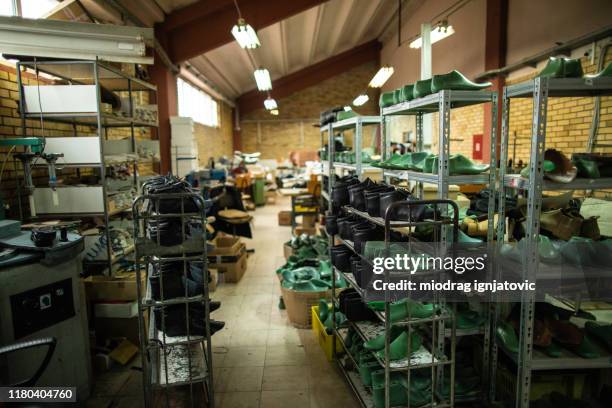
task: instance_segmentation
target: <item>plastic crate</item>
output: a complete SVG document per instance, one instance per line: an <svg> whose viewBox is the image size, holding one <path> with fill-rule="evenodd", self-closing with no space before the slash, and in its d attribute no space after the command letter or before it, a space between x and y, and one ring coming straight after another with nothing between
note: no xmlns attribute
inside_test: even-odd
<svg viewBox="0 0 612 408"><path fill-rule="evenodd" d="M319 305L311 307L312 331L318 340L319 344L323 350L326 357L328 361L332 361L334 356L333 355L333 342L335 338L336 344L336 352L340 353L344 351L341 341L334 334L328 335L323 324L320 320L318 315Z"/></svg>

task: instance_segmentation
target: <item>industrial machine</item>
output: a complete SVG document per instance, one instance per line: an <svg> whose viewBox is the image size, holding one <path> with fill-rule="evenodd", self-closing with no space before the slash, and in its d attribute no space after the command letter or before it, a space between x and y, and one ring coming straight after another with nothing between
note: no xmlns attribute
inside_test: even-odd
<svg viewBox="0 0 612 408"><path fill-rule="evenodd" d="M18 146L23 146L26 151L14 153L13 156L22 162L25 182L25 189L28 194L30 207L32 216L36 216L35 206L33 197L34 187L32 176L32 168L34 160L41 158L46 161L48 167L49 187L55 192L57 185L56 165L58 158L64 157L64 153L45 153L45 138L33 137L25 137L21 138L6 138L0 139L0 146L7 146L11 147L11 151ZM2 178L2 170L5 170L3 165L0 171L0 181ZM57 201L57 197L55 193L52 200Z"/></svg>
<svg viewBox="0 0 612 408"><path fill-rule="evenodd" d="M82 294L79 278L82 266L78 255L83 251L83 238L79 235L68 231L69 225L45 226L31 231L22 230L18 221L2 220L0 224L0 346L6 346L14 343L45 338L56 338L57 345L47 368L37 382L36 386L72 386L77 388L77 399L82 402L89 396L91 384L91 366L89 354L89 340L85 300ZM45 356L44 348L19 351L0 356L0 384L12 384L24 378L31 376ZM33 241L37 234L43 235L46 242Z"/></svg>

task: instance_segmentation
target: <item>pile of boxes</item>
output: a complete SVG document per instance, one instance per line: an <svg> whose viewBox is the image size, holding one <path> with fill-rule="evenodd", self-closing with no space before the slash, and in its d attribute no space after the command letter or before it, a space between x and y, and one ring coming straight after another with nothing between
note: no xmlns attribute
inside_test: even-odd
<svg viewBox="0 0 612 408"><path fill-rule="evenodd" d="M215 269L218 276L218 283L238 283L244 275L247 268L248 256L245 244L237 237L222 234L216 237L214 241L215 249L208 253L209 269Z"/></svg>

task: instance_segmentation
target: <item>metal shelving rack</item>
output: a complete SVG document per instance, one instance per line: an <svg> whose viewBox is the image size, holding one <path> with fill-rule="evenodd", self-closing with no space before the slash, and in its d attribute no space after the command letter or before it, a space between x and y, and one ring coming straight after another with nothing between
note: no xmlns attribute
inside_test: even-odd
<svg viewBox="0 0 612 408"><path fill-rule="evenodd" d="M353 149L356 153L356 157L355 164L340 163L333 160L333 156L328 155L328 161L322 161L324 171L331 165L331 173L336 168L354 171L360 178L364 170L371 170L377 168L363 164L361 154L363 138L363 127L370 125L380 125L380 116L357 116L332 123L327 126L321 127L321 145L324 146L323 141L323 134L326 132L331 132L333 136L333 131L339 131L354 130Z"/></svg>
<svg viewBox="0 0 612 408"><path fill-rule="evenodd" d="M135 234L135 268L137 275L140 347L143 371L145 407L157 406L155 391L162 389L165 399L165 406L171 406L177 402L170 398L171 389L181 388L189 390L188 403L183 402L181 406L203 406L211 408L215 406L214 400L210 316L210 302L208 282L208 264L207 257L205 201L198 193L145 194L134 200L133 211ZM182 225L180 243L168 247L160 244L161 232L153 240L147 233L147 224L169 219L178 220ZM184 296L165 299L162 263L182 263L182 276L174 276L183 281ZM165 311L176 306L184 306L185 334L172 336L166 334L168 324L176 323L167 319ZM188 276L193 273L193 263L202 266L202 293L189 293ZM161 200L175 200L180 202L178 213L159 213ZM151 286L151 273L159 269L159 294L157 300ZM194 305L202 305L204 314L201 321L195 317ZM198 212L185 212L186 200L196 204ZM185 232L194 222L201 226L202 233ZM203 333L192 333L192 320L203 326ZM146 192L147 182L142 187ZM156 318L158 312L161 318Z"/></svg>
<svg viewBox="0 0 612 408"><path fill-rule="evenodd" d="M26 120L37 120L68 124L72 125L73 137L78 138L79 127L96 128L95 134L99 141L99 150L100 160L96 163L84 163L73 165L58 162L58 167L75 168L78 174L82 169L95 169L99 172L102 201L100 210L84 212L57 212L36 214L40 218L49 218L102 217L104 225L106 260L84 260L85 265L99 265L108 268L109 276L113 274L117 262L133 251L133 246L128 247L118 254L112 252L112 240L109 225L110 217L127 214L131 211L131 206L109 210L109 197L118 191L110 191L107 182L106 170L109 165L105 161L105 143L108 139L107 129L112 128L129 128L131 154L137 154L137 143L135 137L135 127L157 128L157 123L136 119L134 113L135 92L147 92L155 94L157 90L156 86L126 74L97 60L88 61L80 60L62 60L48 61L26 60L16 63L22 130L23 136L27 134ZM95 102L96 108L89 111L70 112L44 111L43 106L50 106L54 101L47 103L40 95L40 88L44 85L38 85L38 107L40 111L28 112L22 74L25 69L45 73L75 86L93 86L95 90ZM123 116L102 111L102 91L125 92L129 101L128 114ZM129 160L125 162L133 166L132 188L138 192L138 160ZM66 188L58 185L57 189ZM34 203L34 197L30 198Z"/></svg>
<svg viewBox="0 0 612 408"><path fill-rule="evenodd" d="M391 141L387 133L388 129L387 122L391 116L410 115L415 117L416 125L416 145L417 151L423 151L423 114L438 113L439 136L438 141L438 165L437 174L425 173L407 170L384 170L383 174L387 180L394 178L402 180L416 182L416 190L419 198L423 199L423 183L436 184L438 199L448 199L449 185L486 184L491 191L488 203L488 219L493 221L495 212L495 192L497 176L496 171L496 149L497 103L498 97L497 92L489 91L442 90L434 94L410 101L404 102L381 109L382 123L382 131L383 159L388 159ZM458 108L486 103L491 103L492 111L492 123L490 133L490 167L488 172L474 175L450 175L449 170L451 118L451 111ZM460 333L464 335L482 335L483 343L482 367L481 371L482 399L486 398L486 391L489 387L490 376L489 361L489 352L491 345L491 322L493 315L490 307L485 307L482 311L486 317L487 322L482 330ZM487 234L487 246L489 253L493 252L494 222L489 222ZM445 332L444 321L440 321L437 333L440 338L438 344L443 348ZM440 237L443 245L447 245L448 233L443 232Z"/></svg>
<svg viewBox="0 0 612 408"><path fill-rule="evenodd" d="M427 318L413 318L409 315L406 320L392 323L387 317L390 312L390 302L385 302L385 312L376 311L377 323L362 321L349 323L364 342L368 341L382 334L386 334L385 351L385 359L375 355L376 360L385 371L385 407L390 408L390 390L389 386L391 373L401 372L406 374L410 385L411 370L428 368L432 369L431 402L422 407L454 407L454 379L455 349L457 333L452 313L445 307L441 305L439 313ZM395 361L389 361L390 344L389 335L392 325L405 327L409 334L414 331L417 324L422 329L426 324L430 324L425 331L431 335L431 345L429 349L423 345L408 358ZM394 221L389 218L371 217L367 213L345 206L343 210L377 225L385 228L385 244L388 252L390 241L390 231L395 228L401 228L412 227L423 222ZM337 360L340 368L363 407L373 407L371 395L365 391L360 379L345 368L341 362ZM352 274L344 273L333 266L332 299L332 310L334 314L338 298L335 295L335 280L336 274L342 275L349 284L353 288L363 297L364 291L355 280ZM450 338L450 358L446 353L443 343L441 348L438 344L440 337L435 334L440 322L451 321L451 327L440 335L444 344L445 337ZM450 367L450 391L448 400L439 394L436 385L441 385L446 365ZM421 201L393 203L392 207L420 205ZM338 237L338 241L352 250L357 256L352 242ZM344 343L341 331L333 321L333 330L336 336ZM355 357L348 352L348 348L344 347L346 353L352 362L357 365ZM444 220L434 220L430 223L449 224ZM457 225L458 213L455 217L455 226ZM335 237L331 236L329 240L333 241ZM336 355L335 344L334 345L334 355ZM433 302L438 305L442 302Z"/></svg>
<svg viewBox="0 0 612 408"><path fill-rule="evenodd" d="M543 191L552 190L577 190L612 189L612 179L576 179L567 185L543 180L544 172L542 166L545 150L548 97L588 97L612 95L612 78L597 78L538 78L504 88L502 111L502 135L500 154L499 178L503 183L503 187L499 189L499 216L497 230L497 255L505 238L505 199L506 189L517 189L523 193L527 192L527 231L524 239L528 239L526 257L523 261L522 278L535 282L541 268L538 247L540 212ZM518 357L508 353L510 358L516 362L518 370L515 407L527 408L529 404L532 371L557 369L561 370L572 369L612 368L610 356L596 359L585 359L569 353L558 358L550 358L533 349L533 331L535 308L535 293L523 292L521 298L519 345ZM532 134L530 148L529 179L525 180L516 175L507 175L510 102L512 98L533 98L532 125ZM497 342L493 342L491 356L492 378L490 392L490 399L496 398L495 379L499 349ZM495 334L497 319L493 319L492 329ZM499 305L494 313L499 316Z"/></svg>

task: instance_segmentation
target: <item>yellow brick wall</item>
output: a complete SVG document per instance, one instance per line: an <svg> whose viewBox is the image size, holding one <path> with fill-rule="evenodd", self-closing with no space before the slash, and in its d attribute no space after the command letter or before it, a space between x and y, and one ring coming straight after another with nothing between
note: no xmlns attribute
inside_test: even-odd
<svg viewBox="0 0 612 408"><path fill-rule="evenodd" d="M547 117L547 126L546 147L560 150L569 157L574 152L585 152L593 114L594 98L549 98ZM526 165L529 159L532 118L532 98L517 98L511 100L510 113L509 158L515 157L515 163L521 162ZM472 158L472 134L483 134L484 116L484 107L479 105L453 110L451 114L451 152L463 154L468 157ZM597 140L601 143L612 144L612 97L601 97L599 132ZM392 141L402 141L402 132L415 131L414 117L397 117L391 119L389 127ZM438 132L438 115L434 113L432 131L432 151L437 152ZM584 74L596 73L596 66L590 63L588 56L581 59ZM540 70L535 70L530 74L508 80L507 85L523 82L534 77ZM605 65L612 63L612 52L608 51ZM594 148L595 152L610 152L609 148Z"/></svg>
<svg viewBox="0 0 612 408"><path fill-rule="evenodd" d="M198 145L199 165L206 166L210 157L212 157L217 161L219 157L224 156L231 158L233 154L233 139L232 116L232 109L224 103L219 101L219 126L215 128L202 125L198 123L194 123L194 131Z"/></svg>
<svg viewBox="0 0 612 408"><path fill-rule="evenodd" d="M584 97L586 98L549 98L547 117L546 148L554 148L560 150L569 157L573 152L585 152L593 115L594 98ZM533 101L529 98L511 100L510 113L509 157L511 158L516 144L516 163L520 160L526 165L529 157L531 134ZM597 141L601 143L612 143L612 97L601 97L600 120ZM596 72L596 68L586 56L581 59L584 74L591 74ZM517 83L535 77L535 70L533 74L518 78L514 78L509 84ZM608 51L606 58L606 65L612 62L612 52ZM609 148L595 148L594 152L610 152Z"/></svg>
<svg viewBox="0 0 612 408"><path fill-rule="evenodd" d="M378 64L374 61L354 68L333 78L328 79L315 86L309 87L277 101L279 106L280 115L274 117L262 108L248 114L240 119L242 149L246 152L260 151L263 159L286 159L291 151L317 151L321 146L321 142L318 124L320 112L338 106L350 104L357 95L366 89L367 85L378 69ZM359 113L366 115L379 115L377 95L363 106L354 109Z"/></svg>

